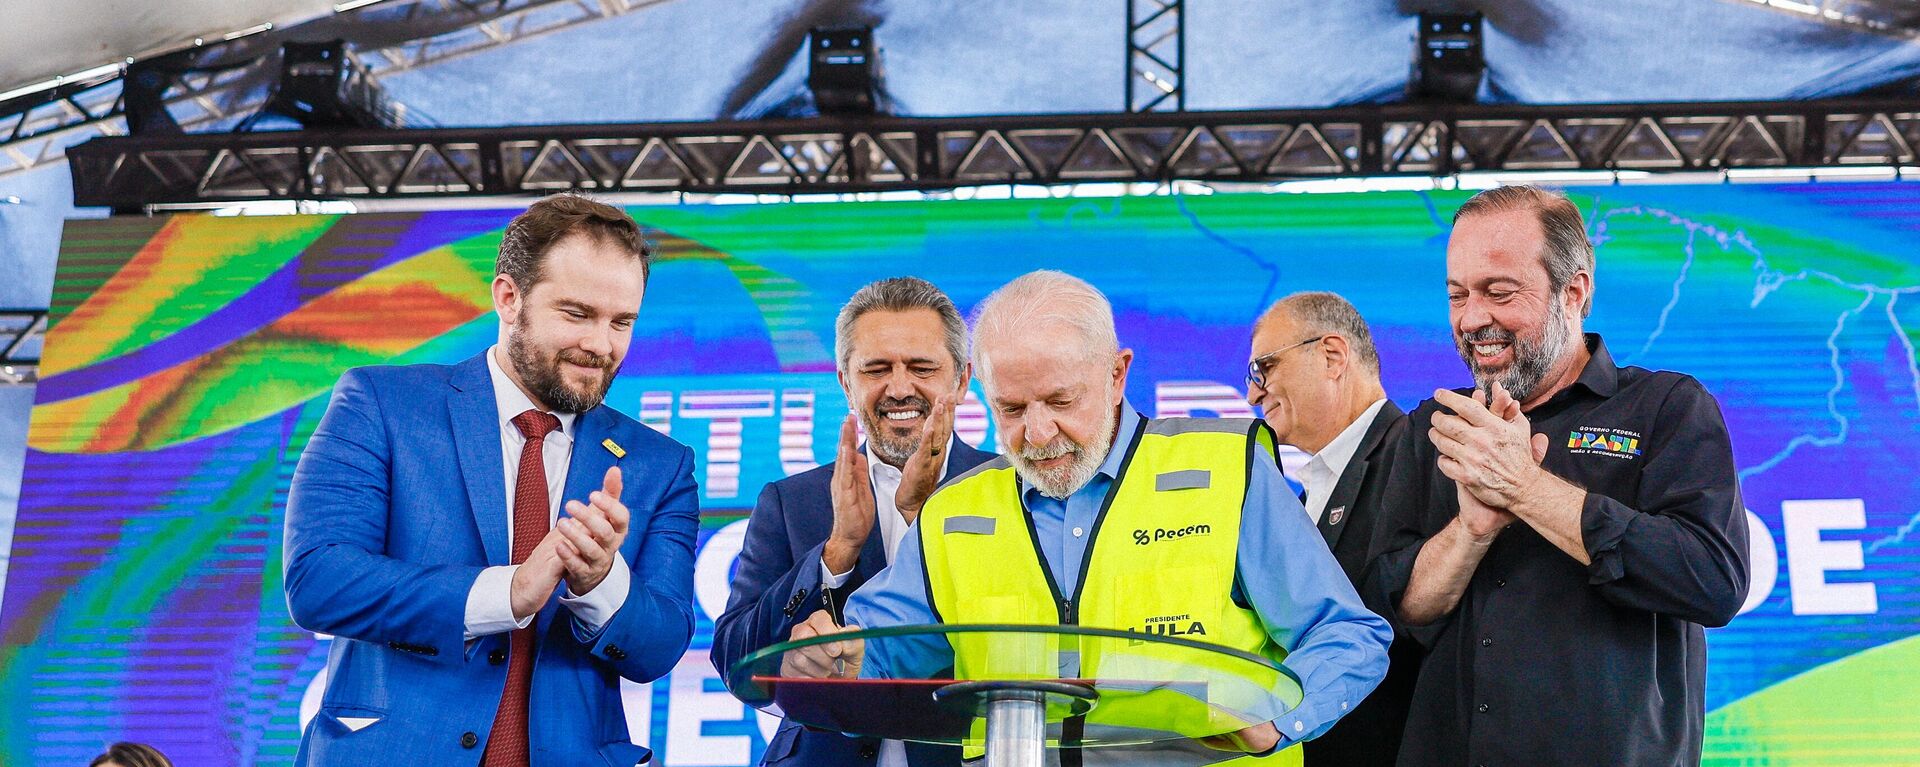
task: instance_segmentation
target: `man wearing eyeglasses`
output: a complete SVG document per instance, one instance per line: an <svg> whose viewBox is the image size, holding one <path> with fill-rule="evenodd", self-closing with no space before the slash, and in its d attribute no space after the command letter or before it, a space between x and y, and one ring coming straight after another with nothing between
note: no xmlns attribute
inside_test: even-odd
<svg viewBox="0 0 1920 767"><path fill-rule="evenodd" d="M1254 325L1247 400L1273 430L1278 440L1312 456L1297 477L1305 487L1301 498L1307 512L1350 582L1359 589L1388 471L1391 448L1406 430L1406 415L1384 395L1377 352L1364 319L1348 300L1330 292L1301 292L1276 301ZM1392 766L1396 757L1418 660L1418 645L1397 636L1390 650L1388 674L1379 687L1327 733L1304 744L1306 765ZM1384 615L1391 612L1369 603L1369 608Z"/></svg>

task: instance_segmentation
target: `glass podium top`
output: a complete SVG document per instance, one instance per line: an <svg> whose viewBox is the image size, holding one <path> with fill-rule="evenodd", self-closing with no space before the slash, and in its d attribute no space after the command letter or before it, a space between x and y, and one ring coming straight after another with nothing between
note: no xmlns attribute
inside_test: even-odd
<svg viewBox="0 0 1920 767"><path fill-rule="evenodd" d="M1064 625L935 625L874 628L777 643L745 657L728 672L729 689L749 705L815 728L862 736L972 746L984 744L986 711L997 701L1018 698L1044 702L1046 744L1053 747L1127 746L1216 737L1277 719L1299 704L1302 692L1296 675L1271 658L1175 635L1184 627L1170 623L1162 634Z"/></svg>

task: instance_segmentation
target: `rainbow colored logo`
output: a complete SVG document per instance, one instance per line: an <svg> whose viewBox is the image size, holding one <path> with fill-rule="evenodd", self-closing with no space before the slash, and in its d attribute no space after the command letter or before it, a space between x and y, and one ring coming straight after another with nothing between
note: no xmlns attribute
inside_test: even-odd
<svg viewBox="0 0 1920 767"><path fill-rule="evenodd" d="M1604 454L1627 458L1641 455L1639 444L1641 434L1617 429L1597 429L1590 426L1570 432L1567 444L1568 449L1579 454Z"/></svg>

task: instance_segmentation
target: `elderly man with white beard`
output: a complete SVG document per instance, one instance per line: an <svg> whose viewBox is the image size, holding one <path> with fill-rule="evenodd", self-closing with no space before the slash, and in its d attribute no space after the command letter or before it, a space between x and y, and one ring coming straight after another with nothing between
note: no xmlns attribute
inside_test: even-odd
<svg viewBox="0 0 1920 767"><path fill-rule="evenodd" d="M859 628L937 623L1074 625L1140 631L1177 618L1189 638L1285 662L1299 676L1305 700L1279 718L1224 735L1125 750L1090 749L1071 755L1082 764L1194 765L1220 763L1299 764L1297 743L1320 734L1369 693L1384 675L1391 628L1362 604L1273 462L1271 431L1257 419L1143 418L1124 397L1133 352L1118 346L1110 304L1093 286L1063 273L1039 270L1012 281L984 300L974 319L974 366L984 386L1004 455L950 481L931 496L891 566L850 597L844 629L820 612L793 630L796 638ZM966 665L965 646L835 643L840 676L914 677ZM1199 534L1157 537L1160 529L1199 530Z"/></svg>

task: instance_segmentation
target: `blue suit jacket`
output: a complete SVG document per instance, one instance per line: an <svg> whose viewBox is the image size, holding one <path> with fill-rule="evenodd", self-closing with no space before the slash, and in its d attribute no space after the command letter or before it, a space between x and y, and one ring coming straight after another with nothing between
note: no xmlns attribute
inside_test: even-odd
<svg viewBox="0 0 1920 767"><path fill-rule="evenodd" d="M484 356L458 364L359 368L344 374L294 473L286 512L285 589L292 617L304 629L334 635L321 708L302 736L297 765L409 764L471 767L479 762L505 685L508 633L464 641L465 605L471 585L485 566L509 564L508 516L497 409ZM627 766L649 759L647 750L631 743L621 707L618 678L646 682L665 675L685 652L693 630L692 578L698 511L691 450L602 405L580 415L563 498L580 501L599 488L608 466L620 465L632 522L621 552L633 571L629 597L597 635L587 635L554 596L536 617L537 649L531 692L530 745L533 765ZM619 459L601 442L610 438L627 452Z"/></svg>
<svg viewBox="0 0 1920 767"><path fill-rule="evenodd" d="M821 600L821 564L825 543L832 529L831 483L832 463L765 485L751 517L733 578L728 606L716 622L711 658L724 679L733 664L758 649L786 640L794 626L825 605ZM806 729L793 721L783 721L763 756L761 765L786 764L831 767L871 767L876 761L878 740ZM834 593L840 602L886 566L883 544L877 527L867 538L852 574ZM955 477L993 457L956 439L951 442L947 478ZM908 744L908 757L915 767L959 764L959 749Z"/></svg>

